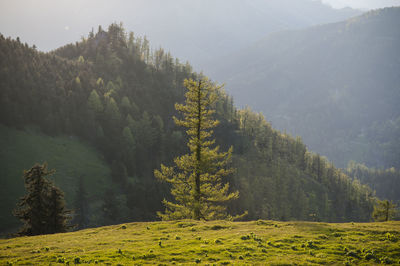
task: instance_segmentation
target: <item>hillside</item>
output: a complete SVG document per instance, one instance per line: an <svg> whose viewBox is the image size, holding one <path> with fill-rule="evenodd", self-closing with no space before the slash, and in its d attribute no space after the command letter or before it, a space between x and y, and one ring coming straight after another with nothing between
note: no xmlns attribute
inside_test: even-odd
<svg viewBox="0 0 400 266"><path fill-rule="evenodd" d="M263 112L274 127L302 137L306 145L312 150L326 156L340 167L345 167L351 159L371 167L399 168L400 148L400 110L398 106L400 99L399 89L400 79L400 55L398 51L400 44L400 7L372 11L358 17L337 23L317 26L302 30L292 31L284 31L270 35L257 43L227 57L216 59L215 68L205 72L222 82L226 82L228 90L240 106L248 105L258 111Z"/></svg>
<svg viewBox="0 0 400 266"><path fill-rule="evenodd" d="M167 1L159 0L133 0L129 1L115 0L112 4L107 1L89 0L83 2L78 1L72 5L56 3L49 1L25 3L22 12L13 1L5 1L0 12L0 30L4 35L19 36L22 40L35 45L42 51L48 51L53 50L66 43L73 42L79 36L84 36L90 28L99 25L107 26L112 21L123 21L126 28L134 29L136 35L145 36L152 41L152 48L162 47L184 61L188 60L197 69L206 71L213 63L209 61L222 54L235 51L256 41L269 33L285 29L295 29L320 24L340 21L358 15L360 11L348 8L339 10L333 8L318 1L306 0L255 0L251 1L231 0L171 0ZM51 23L45 19L37 19L37 15L42 9L51 10Z"/></svg>
<svg viewBox="0 0 400 266"><path fill-rule="evenodd" d="M78 137L94 146L104 157L111 169L111 179L114 186L110 186L102 197L105 208L100 209L96 223L105 225L131 221L145 221L157 219L156 212L163 209L161 202L163 198L170 198L169 187L155 180L153 173L161 164L170 165L174 157L187 153L186 134L183 128L174 125L172 116L177 115L173 104L183 102L185 90L183 80L187 78L199 79L201 75L194 72L188 63L183 64L162 49L151 51L149 43L131 32L127 34L121 25L111 24L106 31L101 28L74 44L69 44L50 53L42 53L17 40L0 37L0 123L12 127L22 128L33 124L50 136L68 135ZM215 118L221 122L215 130L216 143L225 151L233 144L234 150L232 166L238 170L223 182L230 182L232 190L238 190L241 198L228 206L231 214L250 212L246 219L310 220L325 221L369 221L375 200L370 189L351 179L324 158L307 150L301 138L295 138L274 129L262 116L248 109L236 109L231 98L222 88L218 93Z"/></svg>
<svg viewBox="0 0 400 266"><path fill-rule="evenodd" d="M102 196L106 188L110 186L111 182L110 173L110 168L99 153L91 146L75 137L60 136L56 137L51 137L37 131L32 128L26 131L13 129L0 125L0 155L1 167L0 190L0 232L10 232L15 231L15 227L19 225L18 220L12 216L12 211L16 206L17 200L25 194L23 178L23 170L28 170L36 163L48 162L49 169L56 169L56 173L51 180L65 192L65 196L68 208L75 208L74 203L76 199L80 179L82 179L87 193L89 209L88 217L90 225L95 226L98 219L99 211L102 201Z"/></svg>
<svg viewBox="0 0 400 266"><path fill-rule="evenodd" d="M140 264L153 265L157 263L165 265L175 264L216 263L224 265L233 264L294 264L320 265L333 263L338 264L366 265L377 264L400 264L400 256L398 244L400 237L400 222L372 223L347 223L335 224L304 222L280 222L260 220L251 222L229 222L223 221L203 222L184 220L183 221L165 222L132 223L84 230L70 233L8 239L0 239L0 264L49 264L54 263L81 264Z"/></svg>
<svg viewBox="0 0 400 266"><path fill-rule="evenodd" d="M400 204L400 196L399 192L400 184L400 170L393 168L385 169L369 168L362 164L357 164L352 161L345 170L346 174L355 179L360 180L361 183L366 184L373 190L375 191L377 197L382 199L386 199L391 200L398 205Z"/></svg>

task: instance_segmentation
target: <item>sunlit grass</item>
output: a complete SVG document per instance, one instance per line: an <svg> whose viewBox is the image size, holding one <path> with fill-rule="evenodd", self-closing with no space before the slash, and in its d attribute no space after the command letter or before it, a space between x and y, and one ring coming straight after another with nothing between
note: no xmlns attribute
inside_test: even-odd
<svg viewBox="0 0 400 266"><path fill-rule="evenodd" d="M0 265L9 263L18 264L80 263L120 265L143 264L208 264L212 265L239 264L302 264L306 265L323 264L355 264L366 265L384 263L400 264L400 222L372 223L347 223L341 224L298 222L253 221L249 222L230 222L224 221L202 222L185 220L172 222L153 222L131 223L85 230L61 234L17 238L0 240Z"/></svg>

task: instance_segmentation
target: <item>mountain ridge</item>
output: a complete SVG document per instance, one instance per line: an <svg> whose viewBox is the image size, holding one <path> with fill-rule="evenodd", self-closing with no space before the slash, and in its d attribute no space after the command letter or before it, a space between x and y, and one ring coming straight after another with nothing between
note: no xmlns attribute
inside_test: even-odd
<svg viewBox="0 0 400 266"><path fill-rule="evenodd" d="M398 77L399 61L397 50L400 38L396 25L400 25L399 19L400 8L386 8L381 10L371 11L361 16L342 22L316 26L306 29L294 31L286 31L272 34L248 48L217 61L214 70L210 70L210 76L227 83L229 90L238 102L239 106L248 105L258 111L262 111L273 125L294 135L300 135L311 149L327 156L341 167L345 167L348 161L352 159L371 166L400 167L395 159L398 155L390 151L389 155L384 154L386 142L395 145L396 134L370 148L364 148L369 145L363 136L368 135L371 144L376 141L369 136L378 130L373 124L392 120L396 122L399 114L396 104L400 99L396 87L400 82ZM355 153L345 148L346 144L340 142L340 138L348 138L353 135L349 140ZM323 142L332 138L336 145L323 148ZM322 130L320 134L326 138L318 136L318 130ZM375 154L367 158L366 153ZM368 106L374 106L373 112ZM347 152L351 156L344 156Z"/></svg>

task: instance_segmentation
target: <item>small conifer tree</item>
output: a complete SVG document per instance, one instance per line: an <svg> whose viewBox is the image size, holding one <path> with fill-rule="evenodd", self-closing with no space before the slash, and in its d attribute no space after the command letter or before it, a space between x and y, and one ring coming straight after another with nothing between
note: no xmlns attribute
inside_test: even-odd
<svg viewBox="0 0 400 266"><path fill-rule="evenodd" d="M74 213L73 224L76 224L76 228L79 229L87 228L89 225L89 209L88 194L85 187L83 178L82 175L79 179L78 187L73 205L74 207Z"/></svg>
<svg viewBox="0 0 400 266"><path fill-rule="evenodd" d="M120 218L120 212L118 207L119 205L115 194L113 188L112 189L111 187L106 190L104 195L103 196L104 201L102 206L102 210L103 222L102 220L103 225L111 225L116 224L119 222Z"/></svg>
<svg viewBox="0 0 400 266"><path fill-rule="evenodd" d="M24 171L24 180L27 193L20 201L14 211L14 215L21 220L24 224L19 233L21 235L36 235L66 232L68 228L67 224L69 219L69 211L65 209L64 193L45 177L54 174L56 170L48 170L46 162L42 165L36 163L30 170Z"/></svg>
<svg viewBox="0 0 400 266"><path fill-rule="evenodd" d="M219 152L219 146L212 148L215 140L211 138L213 133L212 129L218 125L219 121L213 119L212 116L215 112L213 108L214 104L217 99L217 90L221 87L216 87L206 79L197 82L191 79L183 81L187 91L185 104L176 104L175 109L183 114L183 119L173 118L176 124L187 128L189 153L174 159L176 167L168 167L161 164L161 170L154 170L155 177L172 185L171 193L176 202L171 202L164 199L163 203L166 207L165 213L157 213L164 220L187 219L205 220L224 219L230 217L226 212L225 202L238 198L238 192L229 193L229 184L222 181L222 178L232 173L233 169L228 167L232 154L232 147L226 152Z"/></svg>

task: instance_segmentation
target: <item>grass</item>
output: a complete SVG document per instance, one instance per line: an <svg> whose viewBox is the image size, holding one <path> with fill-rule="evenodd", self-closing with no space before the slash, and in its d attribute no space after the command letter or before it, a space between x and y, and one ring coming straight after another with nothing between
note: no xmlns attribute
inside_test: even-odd
<svg viewBox="0 0 400 266"><path fill-rule="evenodd" d="M47 161L49 169L56 169L56 172L52 179L64 192L67 203L70 206L74 199L78 183L79 178L82 177L92 206L97 205L104 191L111 184L110 169L106 163L95 149L86 143L74 137L65 136L63 137L50 137L32 129L25 130L25 131L13 129L0 125L0 209L0 231L14 227L20 223L12 215L12 210L14 209L19 198L25 194L25 190L23 180L23 170L29 169L36 163L43 163Z"/></svg>
<svg viewBox="0 0 400 266"><path fill-rule="evenodd" d="M131 223L90 229L69 233L17 238L0 240L0 265L14 264L31 265L67 264L142 265L200 264L219 265L237 264L302 265L339 264L357 265L386 264L400 264L400 222L370 223L344 223L340 224L307 222L283 222L267 221L235 222L221 221L203 222L188 220L167 222L149 222Z"/></svg>

